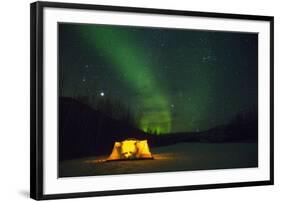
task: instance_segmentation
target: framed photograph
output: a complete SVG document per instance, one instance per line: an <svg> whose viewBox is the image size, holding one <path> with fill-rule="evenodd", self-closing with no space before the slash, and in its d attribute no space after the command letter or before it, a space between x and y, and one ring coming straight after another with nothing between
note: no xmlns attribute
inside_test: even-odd
<svg viewBox="0 0 281 202"><path fill-rule="evenodd" d="M273 20L273 16L266 16L171 10L125 7L49 2L36 2L31 5L31 198L39 200L65 198L190 190L265 185L273 185Z"/></svg>

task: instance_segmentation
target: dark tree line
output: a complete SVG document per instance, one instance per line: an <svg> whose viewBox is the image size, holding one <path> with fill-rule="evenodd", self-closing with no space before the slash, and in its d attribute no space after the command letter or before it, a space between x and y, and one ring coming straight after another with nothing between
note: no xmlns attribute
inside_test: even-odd
<svg viewBox="0 0 281 202"><path fill-rule="evenodd" d="M114 119L125 123L131 126L132 127L138 127L139 119L138 121L139 118L136 113L132 110L125 104L119 101L119 100L108 95L103 97L94 95L90 96L81 96L77 95L74 99L80 102L89 106L95 110L99 111L100 112L104 115Z"/></svg>

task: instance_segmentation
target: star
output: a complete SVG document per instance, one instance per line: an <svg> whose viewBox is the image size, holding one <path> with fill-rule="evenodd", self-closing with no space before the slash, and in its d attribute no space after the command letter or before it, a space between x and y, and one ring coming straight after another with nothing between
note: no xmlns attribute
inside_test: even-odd
<svg viewBox="0 0 281 202"><path fill-rule="evenodd" d="M209 55L205 56L202 57L202 62L206 62L210 60L211 60L211 56Z"/></svg>
<svg viewBox="0 0 281 202"><path fill-rule="evenodd" d="M239 76L241 74L239 73L241 72L237 71L235 72L236 76Z"/></svg>

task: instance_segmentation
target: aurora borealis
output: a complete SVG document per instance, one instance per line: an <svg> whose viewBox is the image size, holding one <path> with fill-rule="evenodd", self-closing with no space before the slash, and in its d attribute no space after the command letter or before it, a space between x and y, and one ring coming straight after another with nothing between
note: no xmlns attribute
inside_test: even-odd
<svg viewBox="0 0 281 202"><path fill-rule="evenodd" d="M223 32L159 28L80 24L59 24L59 95L74 98L78 95L86 96L109 97L124 103L134 113L138 114L139 120L138 127L144 131L151 130L159 134L189 131L202 131L227 122L241 111L253 106L257 106L258 86L258 35L253 33Z"/></svg>

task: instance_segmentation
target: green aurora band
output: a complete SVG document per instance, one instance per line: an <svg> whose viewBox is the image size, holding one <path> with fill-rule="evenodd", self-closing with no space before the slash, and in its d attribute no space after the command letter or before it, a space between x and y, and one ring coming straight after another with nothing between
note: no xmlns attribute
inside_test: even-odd
<svg viewBox="0 0 281 202"><path fill-rule="evenodd" d="M97 50L102 52L114 66L116 71L127 75L127 83L134 89L142 94L138 100L140 106L144 109L147 109L140 115L139 128L146 132L151 131L157 134L169 133L171 130L171 111L168 97L165 94L165 90L157 83L151 68L148 68L153 65L151 60L149 61L145 54L145 50L136 44L132 34L125 30L118 29L107 26L98 26L94 27L81 27L81 33L87 42L94 46Z"/></svg>

